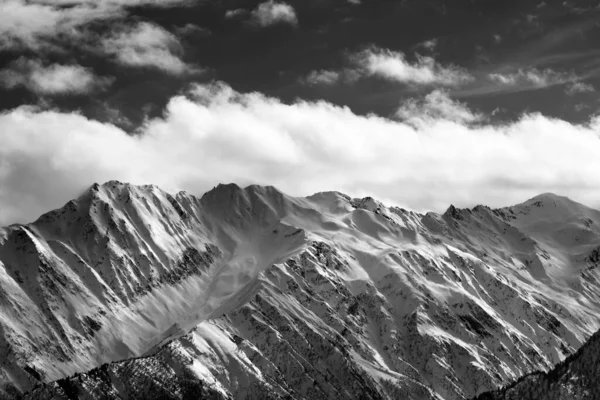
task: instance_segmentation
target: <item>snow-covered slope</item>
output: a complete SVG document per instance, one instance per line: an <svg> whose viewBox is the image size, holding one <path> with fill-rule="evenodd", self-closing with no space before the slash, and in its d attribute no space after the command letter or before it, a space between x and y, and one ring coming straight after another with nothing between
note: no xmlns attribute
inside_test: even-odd
<svg viewBox="0 0 600 400"><path fill-rule="evenodd" d="M0 382L12 384L17 391L28 390L37 379L23 367L37 371L43 380L52 380L111 361L143 355L167 339L185 333L216 310L244 301L239 292L264 269L300 248L304 241L303 231L292 237L285 237L298 229L280 224L268 215L269 205L253 204L254 210L265 209L261 222L241 226L235 219L228 223L218 215L220 203L211 201L209 193L205 202L183 193L174 197L153 186L133 186L110 181L104 185L94 185L79 198L25 226L11 226L0 232ZM203 210L205 206L215 214L215 218Z"/></svg>
<svg viewBox="0 0 600 400"><path fill-rule="evenodd" d="M547 372L539 371L524 376L501 389L479 395L475 400L536 400L540 399L549 400L594 400L600 398L600 385L598 381L598 375L600 371L600 332L597 332L576 352Z"/></svg>
<svg viewBox="0 0 600 400"><path fill-rule="evenodd" d="M183 384L201 385L216 396L240 398L353 398L462 399L490 390L536 369L547 369L577 349L600 325L599 278L600 213L567 199L548 193L516 206L494 211L482 205L469 210L451 207L443 214L422 214L384 205L372 198L354 199L333 191L302 198L286 196L273 187L220 185L199 199L183 192L172 196L155 187L110 183L94 186L80 198L26 226L12 226L0 231L0 375L6 395L31 390L39 381L48 382L113 361L119 361L61 383L93 398L123 397L123 387L147 387L156 375L171 383L170 398L185 398ZM56 398L64 388L58 382L32 391L34 398Z"/></svg>

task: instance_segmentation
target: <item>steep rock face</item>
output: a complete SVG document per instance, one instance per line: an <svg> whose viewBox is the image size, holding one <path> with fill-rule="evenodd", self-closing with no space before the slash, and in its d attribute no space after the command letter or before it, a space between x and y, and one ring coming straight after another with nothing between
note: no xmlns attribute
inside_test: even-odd
<svg viewBox="0 0 600 400"><path fill-rule="evenodd" d="M30 399L47 399L68 400L84 398L91 399L161 399L177 400L190 399L228 399L223 393L207 385L188 370L177 371L161 358L153 357L145 359L137 359L104 365L85 374L78 375L72 378L65 378L53 383L34 388L26 397Z"/></svg>
<svg viewBox="0 0 600 400"><path fill-rule="evenodd" d="M27 390L39 380L50 381L112 361L143 355L170 338L183 334L220 307L263 268L276 261L280 250L282 255L295 251L304 242L302 233L291 240L284 236L288 230L298 230L287 225L275 234L271 226L253 224L253 240L239 244L244 232L236 225L222 221L213 232L214 218L205 212L201 200L183 193L172 196L153 186L133 186L113 181L102 185L94 185L79 198L27 225L16 225L3 229L0 235L0 297L1 301L0 380L5 391L12 393ZM263 240L274 248L272 253L256 258L254 249L264 246ZM227 229L228 238L219 234Z"/></svg>
<svg viewBox="0 0 600 400"><path fill-rule="evenodd" d="M387 207L371 198L354 199L337 192L319 193L303 199L287 196L272 187L220 185L199 199L184 193L173 196L150 186L139 187L113 182L93 187L80 198L26 226L12 226L0 233L0 296L2 307L0 351L6 351L0 379L10 395L32 389L34 398L51 398L59 383L38 385L113 361L142 356L134 360L107 364L109 375L93 371L75 376L65 384L98 399L94 387L110 398L123 398L123 386L141 387L157 384L152 375L166 378L170 398L184 398L185 385L198 385L217 396L239 398L269 398L464 399L505 384L533 370L549 368L576 350L600 326L598 273L593 260L600 238L600 212L552 194L509 208L494 211L484 206L423 215L395 207Z"/></svg>
<svg viewBox="0 0 600 400"><path fill-rule="evenodd" d="M600 371L600 331L591 337L577 352L566 359L547 372L540 371L523 376L515 382L495 391L481 394L473 400L535 400L539 399L558 400L590 400L600 398L600 385L597 378Z"/></svg>

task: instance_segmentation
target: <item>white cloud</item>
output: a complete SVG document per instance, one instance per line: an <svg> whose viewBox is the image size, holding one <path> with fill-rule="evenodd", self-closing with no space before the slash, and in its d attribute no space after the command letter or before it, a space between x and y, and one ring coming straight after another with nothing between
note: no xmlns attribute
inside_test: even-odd
<svg viewBox="0 0 600 400"><path fill-rule="evenodd" d="M142 22L132 27L123 27L120 31L116 32L110 37L103 39L103 51L115 57L116 61L127 66L156 68L175 75L181 74L194 71L194 68L182 61L179 55L182 51L180 43L176 36L157 25L146 22Z"/></svg>
<svg viewBox="0 0 600 400"><path fill-rule="evenodd" d="M287 23L293 25L297 25L298 21L296 13L292 6L283 2L276 2L272 0L269 0L258 5L251 13L253 23L258 25L264 27L280 23Z"/></svg>
<svg viewBox="0 0 600 400"><path fill-rule="evenodd" d="M301 80L302 83L312 86L319 85L332 85L336 83L340 80L341 75L339 72L331 70L314 70L309 73L306 77Z"/></svg>
<svg viewBox="0 0 600 400"><path fill-rule="evenodd" d="M78 29L91 22L121 17L126 15L128 7L139 6L170 7L176 4L187 4L188 0L59 0L1 0L0 5L0 49L25 47L40 50L45 50L50 40L63 36L70 38L78 35Z"/></svg>
<svg viewBox="0 0 600 400"><path fill-rule="evenodd" d="M203 37L210 36L211 32L210 30L191 23L188 23L184 25L176 28L177 34L183 36L190 36Z"/></svg>
<svg viewBox="0 0 600 400"><path fill-rule="evenodd" d="M595 90L594 86L593 85L582 82L573 82L572 84L568 85L565 89L565 93L570 96L573 96L579 93L585 93L594 92Z"/></svg>
<svg viewBox="0 0 600 400"><path fill-rule="evenodd" d="M508 86L514 86L525 85L529 87L542 88L563 84L578 79L574 74L552 71L554 70L548 69L541 70L534 68L529 68L527 69L520 69L514 72L508 73L493 73L489 74L489 78L493 81L500 84Z"/></svg>
<svg viewBox="0 0 600 400"><path fill-rule="evenodd" d="M438 39L436 38L432 38L434 39L427 40L422 42L418 44L418 46L430 51L434 51L438 44Z"/></svg>
<svg viewBox="0 0 600 400"><path fill-rule="evenodd" d="M484 117L479 113L474 112L464 104L451 98L447 92L439 90L435 90L426 96L421 102L414 99L409 100L403 103L396 113L397 117L410 124L420 128L426 128L428 124L436 123L436 121L443 120L464 124L469 124L483 121Z"/></svg>
<svg viewBox="0 0 600 400"><path fill-rule="evenodd" d="M41 95L84 94L99 90L104 89L113 82L112 78L96 76L92 70L79 65L69 65L55 64L45 65L41 62L36 60L28 60L21 58L11 64L8 69L0 71L0 85L9 89L20 86L24 87L31 91Z"/></svg>
<svg viewBox="0 0 600 400"><path fill-rule="evenodd" d="M431 57L417 56L416 62L412 63L408 61L403 53L377 48L371 48L355 54L351 57L353 62L359 66L365 74L381 77L390 80L410 84L456 86L469 82L473 79L467 72L460 68L455 66L443 66L438 63Z"/></svg>
<svg viewBox="0 0 600 400"><path fill-rule="evenodd" d="M349 54L349 66L339 70L313 70L305 77L300 80L303 84L312 85L332 85L339 82L353 83L361 78L374 76L406 84L432 86L458 86L472 81L473 77L463 69L453 65L447 66L441 65L431 57L416 55L416 61L412 63L408 61L403 53L372 47L362 51ZM418 44L419 46L434 49L437 39Z"/></svg>
<svg viewBox="0 0 600 400"><path fill-rule="evenodd" d="M225 14L225 18L228 19L232 19L244 16L248 13L248 11L244 9L239 8L237 9L227 10Z"/></svg>
<svg viewBox="0 0 600 400"><path fill-rule="evenodd" d="M39 49L46 39L53 37L96 19L111 17L119 10L112 10L113 15L109 15L103 10L99 10L90 3L74 3L73 7L62 8L59 4L53 4L49 2L41 2L18 0L3 0L0 4L0 49L5 48L27 47L35 49Z"/></svg>
<svg viewBox="0 0 600 400"><path fill-rule="evenodd" d="M340 83L353 83L361 78L361 71L351 68L345 68L340 70L328 70L324 69L320 70L314 70L310 72L304 77L300 78L299 82L305 85L312 86L331 86Z"/></svg>
<svg viewBox="0 0 600 400"><path fill-rule="evenodd" d="M536 114L526 115L514 123L499 126L483 124L468 125L468 117L454 117L451 110L432 117L428 124L417 126L380 117L355 115L350 109L325 102L298 102L290 104L257 93L241 94L224 85L199 85L189 97L177 96L169 102L164 118L148 121L140 135L132 136L114 126L89 120L80 115L20 108L0 114L0 223L31 220L44 211L61 205L93 182L114 179L136 183L154 183L171 190L184 189L200 194L220 182L272 184L293 195L304 195L323 190L339 190L354 195L370 195L420 210L443 210L451 203L464 206L480 203L496 206L513 204L545 191L558 192L593 206L600 204L600 186L597 176L600 166L600 119L594 119L586 127ZM432 104L447 104L442 94Z"/></svg>

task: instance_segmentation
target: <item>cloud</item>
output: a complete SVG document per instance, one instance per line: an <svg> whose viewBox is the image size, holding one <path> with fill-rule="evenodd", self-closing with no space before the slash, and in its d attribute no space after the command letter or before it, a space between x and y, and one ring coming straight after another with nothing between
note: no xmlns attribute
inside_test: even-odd
<svg viewBox="0 0 600 400"><path fill-rule="evenodd" d="M242 17L248 14L248 11L244 9L239 8L237 9L227 10L225 14L225 18L228 19L232 19Z"/></svg>
<svg viewBox="0 0 600 400"><path fill-rule="evenodd" d="M352 60L359 67L364 75L377 76L385 79L409 84L430 85L457 86L472 81L473 78L464 70L455 66L443 66L438 63L431 57L417 55L416 62L412 63L407 60L404 53L373 47L350 56Z"/></svg>
<svg viewBox="0 0 600 400"><path fill-rule="evenodd" d="M257 25L263 27L281 23L286 23L292 25L297 25L298 21L296 13L292 6L283 2L277 2L270 0L260 4L251 12L252 22Z"/></svg>
<svg viewBox="0 0 600 400"><path fill-rule="evenodd" d="M579 93L585 93L594 92L595 90L594 86L593 85L582 82L573 82L565 88L565 93L570 96L573 96Z"/></svg>
<svg viewBox="0 0 600 400"><path fill-rule="evenodd" d="M21 107L0 114L0 223L32 220L45 210L62 205L92 183L115 179L137 183L155 183L169 190L185 189L199 195L219 182L272 184L293 195L305 195L324 190L339 190L356 196L367 195L418 210L443 210L451 203L461 206L483 203L493 207L513 204L545 191L557 192L593 206L600 204L600 184L596 178L600 167L600 120L593 119L586 125L577 125L536 114L525 115L515 122L502 125L470 124L464 106L458 106L439 92L424 102L446 110L430 116L429 123L418 126L372 115L364 116L324 101L285 103L258 93L238 93L225 84L196 85L188 95L170 99L163 118L148 120L139 135L132 136L114 126L87 119L81 115Z"/></svg>
<svg viewBox="0 0 600 400"><path fill-rule="evenodd" d="M438 44L438 40L437 38L433 38L433 39L428 40L418 43L417 47L421 47L429 51L434 51Z"/></svg>
<svg viewBox="0 0 600 400"><path fill-rule="evenodd" d="M130 7L141 6L166 7L187 4L188 0L107 0L101 1L87 0L4 0L0 2L0 14L2 18L0 25L0 49L18 49L23 47L38 50L47 50L48 44L57 39L69 41L79 34L78 29L94 21L107 20L124 17Z"/></svg>
<svg viewBox="0 0 600 400"><path fill-rule="evenodd" d="M509 86L518 86L525 85L526 87L543 88L562 84L579 79L573 74L553 71L552 69L547 69L541 70L534 68L528 68L526 69L520 69L514 72L508 73L492 73L488 75L489 79L502 85Z"/></svg>
<svg viewBox="0 0 600 400"><path fill-rule="evenodd" d="M32 92L42 95L87 94L97 90L102 90L110 86L115 79L107 77L100 77L94 74L92 70L79 65L68 65L56 64L44 65L40 60L28 60L23 57L10 64L8 69L0 71L0 86L9 89L17 87L23 87Z"/></svg>
<svg viewBox="0 0 600 400"><path fill-rule="evenodd" d="M557 86L565 85L565 93L571 95L576 93L572 91L591 89L585 85L580 85L582 78L573 72L556 71L550 68L540 69L532 67L518 69L505 66L489 71L479 71L474 74L479 78L470 84L452 93L464 96L473 96L491 94L511 93L540 90Z"/></svg>
<svg viewBox="0 0 600 400"><path fill-rule="evenodd" d="M83 0L5 0L0 3L0 14L2 18L0 25L0 50L35 50L42 58L44 53L55 52L67 54L66 48L79 48L91 52L111 55L121 65L156 68L174 75L201 71L196 67L188 65L181 60L182 47L176 36L157 25L145 22L138 23L130 28L122 25L131 7L171 7L177 5L182 6L191 4L191 0L105 0L101 1ZM116 30L107 36L92 32L89 25L103 20L102 28L117 26ZM192 24L188 24L176 31L181 35L206 34L207 31ZM55 77L60 72L68 72L65 68L55 71ZM23 86L32 87L35 85L22 83ZM84 77L80 68L78 77Z"/></svg>
<svg viewBox="0 0 600 400"><path fill-rule="evenodd" d="M98 10L93 4L75 1L72 7L60 7L59 3L53 4L49 2L33 2L22 0L5 0L0 3L0 14L2 18L0 25L0 49L24 47L39 49L48 39L69 31L77 27L96 19L114 17L119 14L119 9L114 9L110 11L102 9Z"/></svg>
<svg viewBox="0 0 600 400"><path fill-rule="evenodd" d="M416 61L412 63L408 61L403 53L375 47L370 48L357 52L348 54L348 66L338 70L313 70L305 77L300 80L301 83L312 86L319 85L332 85L340 82L353 83L362 78L369 77L377 77L392 81L410 85L435 86L458 86L471 82L474 78L463 69L453 65L444 66L435 61L432 57L416 55ZM436 40L420 43L419 46L431 47L433 49L437 42Z"/></svg>
<svg viewBox="0 0 600 400"><path fill-rule="evenodd" d="M186 64L179 56L182 51L181 45L176 36L157 25L146 22L142 22L132 27L122 27L111 36L104 39L102 45L102 49L105 53L113 56L118 63L126 66L155 68L174 75L178 75L189 72L194 72L194 68Z"/></svg>
<svg viewBox="0 0 600 400"><path fill-rule="evenodd" d="M191 23L188 23L184 25L177 27L176 30L177 34L181 36L196 36L201 37L210 36L211 32L210 30Z"/></svg>
<svg viewBox="0 0 600 400"><path fill-rule="evenodd" d="M337 71L329 70L313 70L304 78L300 81L303 83L310 86L323 85L329 86L335 84L339 81L341 77L341 73Z"/></svg>
<svg viewBox="0 0 600 400"><path fill-rule="evenodd" d="M451 98L447 92L439 90L435 90L427 95L421 101L413 99L404 102L396 112L396 116L407 123L422 128L426 128L426 126L440 120L450 121L462 124L470 124L484 121L484 116L471 110L464 104Z"/></svg>

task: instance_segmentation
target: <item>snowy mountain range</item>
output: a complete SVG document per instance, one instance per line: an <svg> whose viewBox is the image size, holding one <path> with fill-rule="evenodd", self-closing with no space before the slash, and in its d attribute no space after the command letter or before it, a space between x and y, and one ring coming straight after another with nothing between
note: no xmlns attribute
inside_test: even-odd
<svg viewBox="0 0 600 400"><path fill-rule="evenodd" d="M183 192L172 195L154 186L136 186L113 181L94 185L80 197L26 225L13 225L0 229L0 398L64 399L185 398L287 399L466 399L490 391L536 370L547 370L575 352L600 326L600 212L561 196L546 193L518 205L499 209L478 206L471 209L450 208L443 214L423 214L385 205L371 198L355 199L337 192L320 193L304 198L287 196L273 187L220 185L199 198Z"/></svg>

